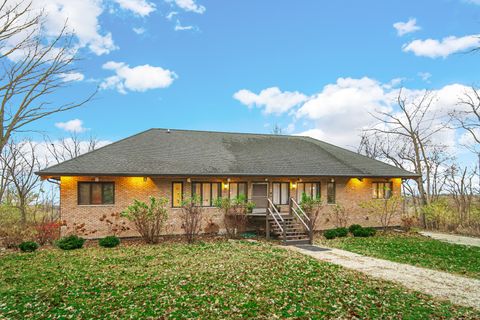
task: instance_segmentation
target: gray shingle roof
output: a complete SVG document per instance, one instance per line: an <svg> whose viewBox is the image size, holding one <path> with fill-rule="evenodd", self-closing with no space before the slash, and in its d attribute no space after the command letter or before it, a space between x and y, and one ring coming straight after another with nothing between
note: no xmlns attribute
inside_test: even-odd
<svg viewBox="0 0 480 320"><path fill-rule="evenodd" d="M415 177L415 174L384 163L309 137L297 136L216 132L160 129L150 129L64 162L40 171L36 174L47 176L76 175L126 175L130 176L177 175L185 176L204 175L250 175L273 176L339 176L362 177Z"/></svg>

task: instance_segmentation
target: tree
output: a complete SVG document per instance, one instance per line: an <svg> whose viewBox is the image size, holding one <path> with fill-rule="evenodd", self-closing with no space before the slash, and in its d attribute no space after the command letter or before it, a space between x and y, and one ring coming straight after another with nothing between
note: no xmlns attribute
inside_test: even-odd
<svg viewBox="0 0 480 320"><path fill-rule="evenodd" d="M376 126L365 131L370 138L377 141L372 145L371 141L366 147L364 142L362 148L372 153L372 149L376 150L374 154L403 169L413 171L419 175L415 185L421 205L429 204L440 193L444 183L438 180L441 175L440 169L449 158L445 151L445 146L434 142L433 136L447 128L448 124L443 123L432 107L435 96L430 92L426 91L422 96L408 99L400 91L397 98L398 112L391 112L380 111L373 115L380 123ZM413 195L417 194L416 190L410 187Z"/></svg>
<svg viewBox="0 0 480 320"><path fill-rule="evenodd" d="M468 135L473 139L471 144L467 143L463 145L473 152L479 154L480 152L478 148L480 145L480 92L473 86L470 91L465 93L463 97L460 98L459 103L460 107L449 113L456 127L465 130Z"/></svg>
<svg viewBox="0 0 480 320"><path fill-rule="evenodd" d="M48 153L52 156L54 160L58 163L74 158L84 153L92 151L97 148L99 144L99 140L92 136L85 140L82 140L80 136L76 133L72 133L68 138L62 138L58 140L53 141L48 137L45 138L45 142Z"/></svg>
<svg viewBox="0 0 480 320"><path fill-rule="evenodd" d="M8 142L14 132L20 131L33 122L44 117L78 107L89 101L95 93L82 100L61 102L53 101L59 90L69 85L72 81L66 81L65 76L76 71L73 65L77 59L77 52L72 42L72 35L66 31L66 24L59 34L52 38L43 36L42 32L45 24L44 13L33 9L32 4L24 1L0 0L0 64L3 69L0 78L0 153Z"/></svg>
<svg viewBox="0 0 480 320"><path fill-rule="evenodd" d="M21 223L25 224L27 221L28 207L38 199L38 194L34 192L39 190L40 179L41 178L34 173L41 168L41 166L36 152L35 146L32 142L28 141L17 143L11 141L5 146L10 159L2 164L6 166L11 185L11 188L15 197L15 204L20 211L21 219Z"/></svg>

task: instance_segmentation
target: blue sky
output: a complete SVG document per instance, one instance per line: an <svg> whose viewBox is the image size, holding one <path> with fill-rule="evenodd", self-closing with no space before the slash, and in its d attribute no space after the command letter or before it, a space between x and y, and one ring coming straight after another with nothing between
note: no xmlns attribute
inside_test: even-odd
<svg viewBox="0 0 480 320"><path fill-rule="evenodd" d="M47 8L50 19L58 20L67 17L75 29L82 59L77 65L82 81L71 82L71 87L59 94L59 99L85 96L98 86L102 87L93 101L78 109L55 115L37 122L33 127L55 138L65 136L71 129L111 141L154 127L268 133L276 122L284 132L294 134L305 133L347 147L353 147L362 128L370 123L366 115L377 108L393 108L394 93L401 85L413 91L424 89L436 90L449 101L466 86L478 84L480 54L463 53L477 44L480 24L480 1L445 0L425 1L294 1L122 0L85 0L80 2L61 0L35 0ZM397 23L405 23L402 36L393 25ZM461 137L457 134L451 143L456 143Z"/></svg>

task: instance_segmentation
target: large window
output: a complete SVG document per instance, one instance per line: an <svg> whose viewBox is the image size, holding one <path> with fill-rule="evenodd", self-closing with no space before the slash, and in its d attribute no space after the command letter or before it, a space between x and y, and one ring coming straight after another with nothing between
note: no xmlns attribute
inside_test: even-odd
<svg viewBox="0 0 480 320"><path fill-rule="evenodd" d="M183 196L183 183L181 182L173 182L172 185L172 207L180 207L182 206Z"/></svg>
<svg viewBox="0 0 480 320"><path fill-rule="evenodd" d="M336 186L335 182L328 182L327 185L327 203L330 204L335 204L336 202Z"/></svg>
<svg viewBox="0 0 480 320"><path fill-rule="evenodd" d="M373 182L372 185L372 197L375 199L388 199L390 198L392 194L392 190L393 186L392 182Z"/></svg>
<svg viewBox="0 0 480 320"><path fill-rule="evenodd" d="M247 183L245 182L236 182L234 183L229 183L229 197L232 199L241 195L245 196L245 198L248 198L248 194Z"/></svg>
<svg viewBox="0 0 480 320"><path fill-rule="evenodd" d="M282 182L274 182L272 183L273 191L273 203L276 204L288 204L289 202L289 187L290 185L287 181L286 183Z"/></svg>
<svg viewBox="0 0 480 320"><path fill-rule="evenodd" d="M78 182L78 205L97 205L114 204L114 182Z"/></svg>
<svg viewBox="0 0 480 320"><path fill-rule="evenodd" d="M297 201L301 201L304 193L308 196L315 199L319 199L321 196L321 186L319 182L300 182L298 183L297 184Z"/></svg>
<svg viewBox="0 0 480 320"><path fill-rule="evenodd" d="M192 197L196 197L200 200L201 206L214 206L216 200L221 197L221 183L201 182L192 182Z"/></svg>

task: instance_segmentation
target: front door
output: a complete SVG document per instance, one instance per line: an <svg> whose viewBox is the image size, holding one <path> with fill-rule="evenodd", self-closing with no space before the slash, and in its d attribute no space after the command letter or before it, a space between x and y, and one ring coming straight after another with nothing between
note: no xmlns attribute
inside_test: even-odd
<svg viewBox="0 0 480 320"><path fill-rule="evenodd" d="M268 184L266 183L253 183L252 186L252 202L256 203L256 208L267 208L268 206L268 199L267 201L268 195Z"/></svg>

